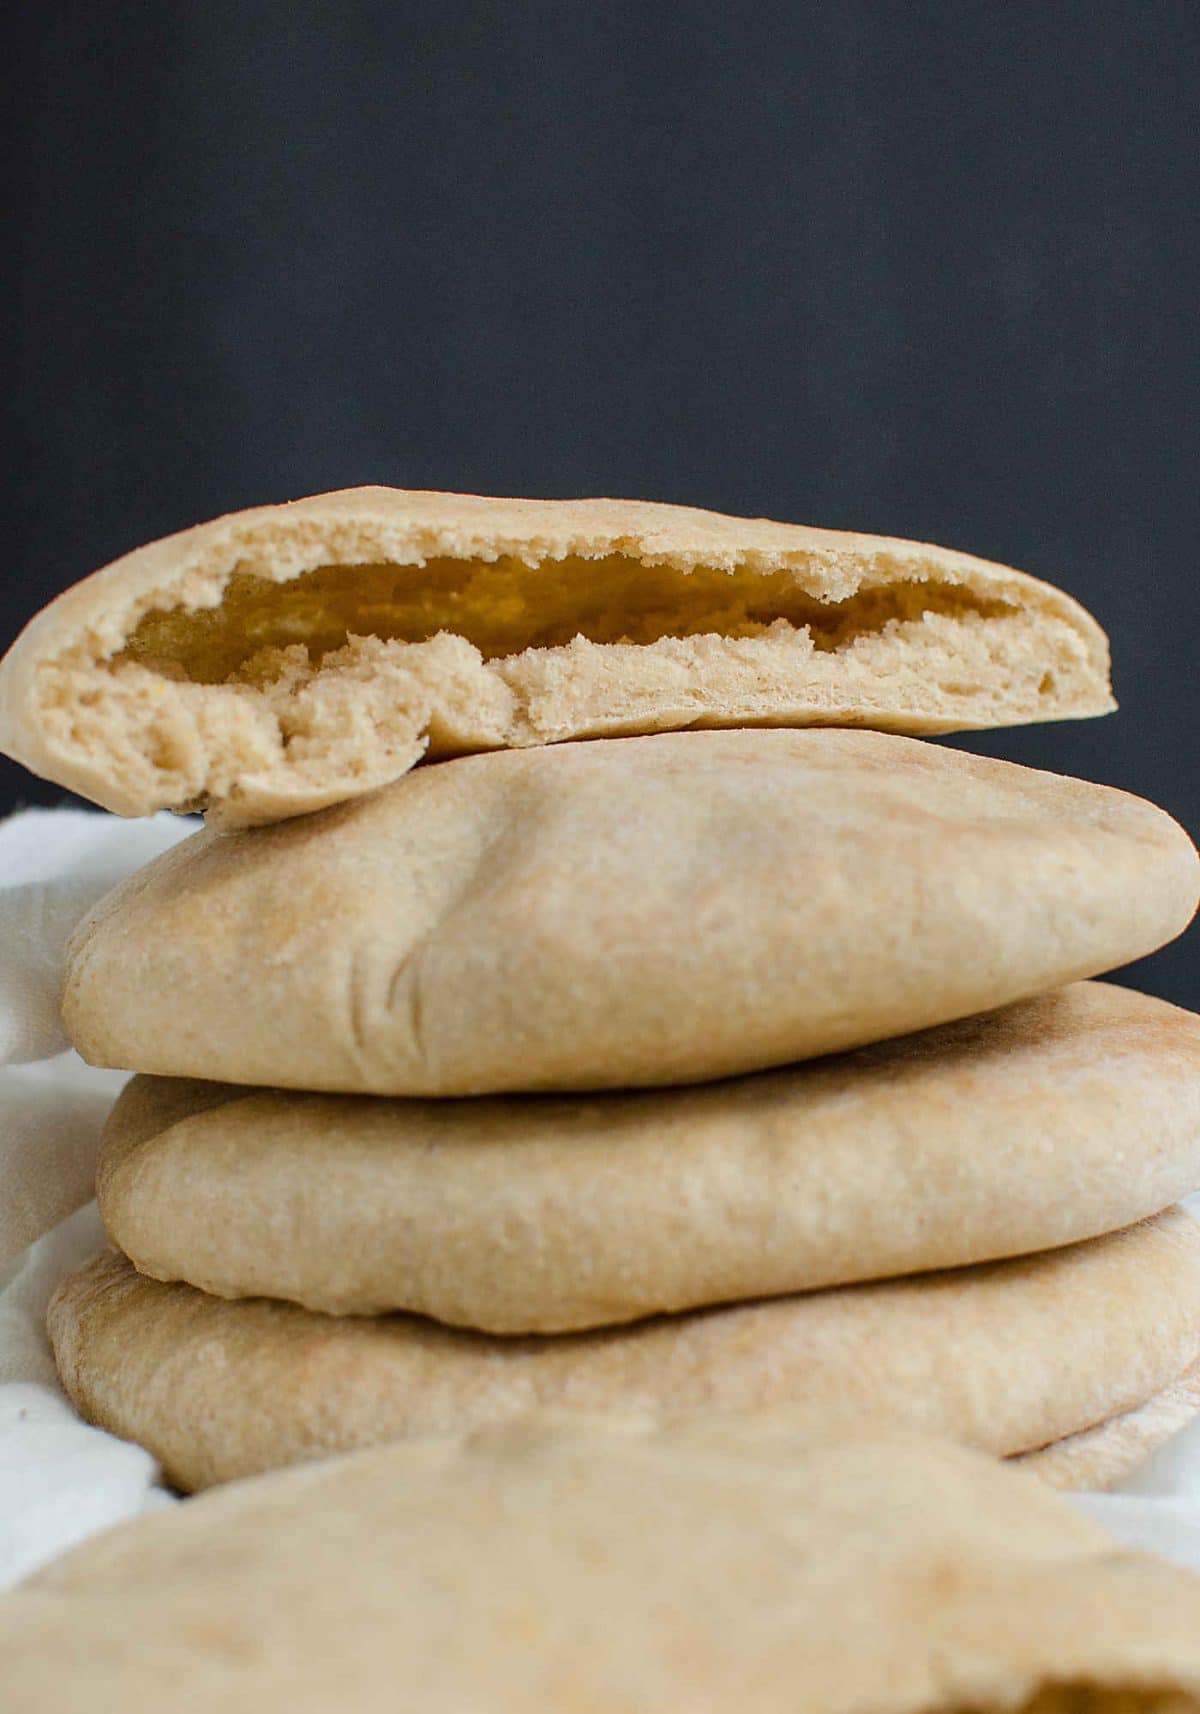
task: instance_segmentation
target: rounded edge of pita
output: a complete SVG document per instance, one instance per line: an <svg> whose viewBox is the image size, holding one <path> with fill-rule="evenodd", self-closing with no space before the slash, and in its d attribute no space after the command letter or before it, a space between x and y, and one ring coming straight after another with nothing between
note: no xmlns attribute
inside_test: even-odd
<svg viewBox="0 0 1200 1714"><path fill-rule="evenodd" d="M1077 1490L1103 1490L1116 1486L1200 1415L1200 1365L1196 1366L1142 1405L1050 1445L1019 1456L1016 1462L1054 1488Z"/></svg>
<svg viewBox="0 0 1200 1714"><path fill-rule="evenodd" d="M538 1409L636 1412L662 1417L702 1409L718 1414L803 1404L827 1428L878 1419L958 1439L1001 1456L1040 1447L1140 1405L1200 1359L1200 1224L1178 1208L1120 1233L1033 1257L670 1317L584 1334L508 1339L451 1329L413 1317L336 1318L270 1300L225 1300L141 1277L124 1257L110 1252L61 1283L49 1307L48 1326L64 1387L86 1419L149 1448L177 1486L191 1490L292 1463L396 1439L455 1434Z"/></svg>

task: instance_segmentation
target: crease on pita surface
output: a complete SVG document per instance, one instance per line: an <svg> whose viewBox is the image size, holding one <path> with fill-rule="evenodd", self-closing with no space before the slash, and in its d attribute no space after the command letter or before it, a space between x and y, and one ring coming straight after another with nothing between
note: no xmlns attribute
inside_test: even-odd
<svg viewBox="0 0 1200 1714"><path fill-rule="evenodd" d="M232 834L208 827L116 888L77 928L67 948L61 1015L74 1046L93 1064L256 1085L383 1095L466 1095L699 1083L862 1045L976 1013L1132 961L1179 934L1196 909L1200 864L1190 839L1166 813L1124 793L897 735L827 728L664 734L477 755L418 769L385 789L314 815ZM351 951L363 958L356 1015L347 1007Z"/></svg>
<svg viewBox="0 0 1200 1714"><path fill-rule="evenodd" d="M749 520L649 502L500 500L375 488L351 490L230 515L132 552L65 593L28 626L0 669L0 741L15 759L124 815L205 806L227 826L282 819L373 789L429 757L691 726L845 724L921 733L1096 715L1112 709L1106 636L1082 607L1053 587L1002 566L925 544Z"/></svg>

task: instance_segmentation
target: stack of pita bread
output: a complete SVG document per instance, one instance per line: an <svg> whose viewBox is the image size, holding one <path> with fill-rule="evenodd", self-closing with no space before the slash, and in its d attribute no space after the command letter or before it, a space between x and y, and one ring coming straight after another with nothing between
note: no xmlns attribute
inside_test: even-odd
<svg viewBox="0 0 1200 1714"><path fill-rule="evenodd" d="M64 1384L85 1416L150 1447L185 1490L383 1441L451 1439L538 1411L741 1414L800 1406L830 1439L877 1418L1026 1461L1059 1485L1109 1482L1200 1407L1200 1227L1173 1204L1200 1185L1200 1017L1093 980L1173 938L1194 914L1200 875L1192 842L1163 811L1121 792L965 754L917 736L1110 709L1104 634L1067 596L1022 574L941 549L645 504L506 501L368 489L236 514L136 552L68 592L31 624L0 669L0 741L30 767L124 814L203 807L210 825L121 886L79 928L69 952L63 1016L88 1061L138 1071L113 1110L98 1171L101 1212L114 1247L59 1288L49 1321Z"/></svg>

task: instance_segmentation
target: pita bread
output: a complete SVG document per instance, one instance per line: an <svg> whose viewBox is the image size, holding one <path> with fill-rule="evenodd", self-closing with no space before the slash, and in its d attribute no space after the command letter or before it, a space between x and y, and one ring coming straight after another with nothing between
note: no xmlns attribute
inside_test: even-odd
<svg viewBox="0 0 1200 1714"><path fill-rule="evenodd" d="M1094 1427L1019 1457L1016 1463L1057 1489L1106 1489L1115 1486L1200 1414L1200 1364L1145 1403Z"/></svg>
<svg viewBox="0 0 1200 1714"><path fill-rule="evenodd" d="M631 1327L547 1338L499 1339L409 1317L335 1318L265 1299L230 1301L142 1278L122 1255L106 1254L63 1282L50 1305L48 1326L64 1386L85 1418L150 1448L175 1484L188 1490L327 1454L428 1434L452 1434L539 1408L633 1409L661 1415L691 1410L746 1411L802 1403L825 1423L880 1417L1006 1455L1039 1447L1141 1404L1200 1360L1200 1225L1179 1209L1126 1231L1040 1256L637 1323Z"/></svg>
<svg viewBox="0 0 1200 1714"><path fill-rule="evenodd" d="M1010 569L929 545L817 530L645 502L507 500L365 487L230 515L130 553L58 598L21 635L0 670L0 746L35 771L124 815L204 806L228 826L282 819L375 789L430 756L696 726L851 724L908 732L937 732L1107 713L1111 708L1107 640L1093 618L1060 591Z"/></svg>
<svg viewBox="0 0 1200 1714"><path fill-rule="evenodd" d="M1031 1252L1108 1232L1154 1213L1200 1186L1200 1017L1120 987L1092 982L838 1058L697 1088L592 1097L510 1097L461 1102L311 1095L140 1076L127 1085L109 1119L99 1159L98 1192L107 1233L143 1273L228 1297L279 1296L325 1312L367 1314L399 1309L497 1333L570 1331L674 1311Z"/></svg>
<svg viewBox="0 0 1200 1714"><path fill-rule="evenodd" d="M778 1065L966 1016L1124 963L1179 933L1196 908L1200 869L1192 842L1166 814L1124 793L892 735L819 730L676 734L473 757L421 769L379 794L274 828L193 835L118 888L82 924L68 948L64 1017L73 1042L91 1063L238 1083L375 1094L444 1095L693 1082Z"/></svg>
<svg viewBox="0 0 1200 1714"><path fill-rule="evenodd" d="M495 1711L504 1714L745 1710L745 1714L985 1714L1195 1714L1200 1707L1200 1580L1167 1563L1119 1549L1101 1529L1026 1477L955 1447L896 1435L823 1440L801 1423L734 1424L534 1419L466 1438L396 1447L249 1482L117 1528L77 1548L0 1601L0 1655L9 1714L136 1714L186 1700L187 1714L296 1714Z"/></svg>

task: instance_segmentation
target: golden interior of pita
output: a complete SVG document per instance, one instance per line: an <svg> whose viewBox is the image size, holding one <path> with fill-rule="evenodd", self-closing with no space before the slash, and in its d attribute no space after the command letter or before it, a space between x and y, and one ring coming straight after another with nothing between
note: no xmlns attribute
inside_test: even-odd
<svg viewBox="0 0 1200 1714"><path fill-rule="evenodd" d="M217 607L147 612L115 660L134 661L168 676L201 683L268 682L282 670L281 651L301 645L313 666L357 637L419 644L445 631L463 637L490 660L568 644L578 636L598 644L651 644L665 638L713 635L735 639L757 638L780 624L808 632L816 649L835 652L895 624L912 624L935 614L957 620L1003 621L1018 611L1005 601L984 599L949 581L907 579L861 590L842 602L824 601L802 591L793 572L648 565L630 555L611 555L593 560L571 557L532 564L508 555L491 561L439 557L419 566L390 563L321 566L284 583L235 571Z"/></svg>

